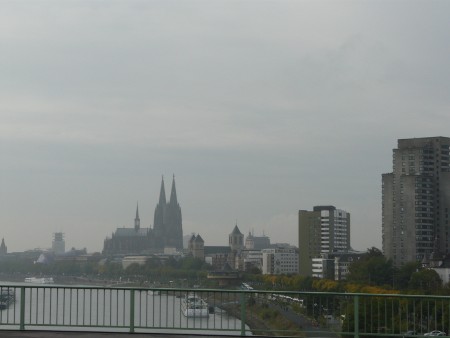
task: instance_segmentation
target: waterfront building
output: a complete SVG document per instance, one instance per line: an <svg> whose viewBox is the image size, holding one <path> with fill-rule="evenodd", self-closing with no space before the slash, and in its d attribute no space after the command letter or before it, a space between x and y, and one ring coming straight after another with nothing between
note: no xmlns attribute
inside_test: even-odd
<svg viewBox="0 0 450 338"><path fill-rule="evenodd" d="M173 178L170 198L168 203L166 200L164 181L162 178L159 200L154 213L154 224L153 228L141 228L140 224L139 209L137 205L134 227L129 227L117 228L110 238L105 238L103 254L110 255L161 253L165 251L183 251L183 238L181 209L177 199L175 183L175 178Z"/></svg>
<svg viewBox="0 0 450 338"><path fill-rule="evenodd" d="M151 257L152 256L147 256L143 255L145 256L126 256L122 258L122 268L125 269L134 264L136 264L140 266L144 266L146 263Z"/></svg>
<svg viewBox="0 0 450 338"><path fill-rule="evenodd" d="M292 247L281 247L265 249L262 250L262 274L269 274L273 275L284 274L297 274L299 271L298 252L298 248Z"/></svg>
<svg viewBox="0 0 450 338"><path fill-rule="evenodd" d="M450 227L449 223L450 211L450 168L449 164L450 146L450 138L444 137L426 137L424 138L399 139L397 148L393 150L393 172L382 174L382 246L384 255L398 267L408 262L426 260L433 250L435 240L439 251L435 254L449 255Z"/></svg>
<svg viewBox="0 0 450 338"><path fill-rule="evenodd" d="M236 285L240 284L241 280L242 277L240 273L234 269L227 263L225 263L220 270L210 271L207 276L207 279L214 280L218 283L219 287L227 287L231 285Z"/></svg>
<svg viewBox="0 0 450 338"><path fill-rule="evenodd" d="M347 252L350 248L350 213L343 210L337 209L333 206L314 206L313 211L299 210L299 274L311 277L313 273L312 268L313 259L317 258L321 258L323 254L338 252Z"/></svg>

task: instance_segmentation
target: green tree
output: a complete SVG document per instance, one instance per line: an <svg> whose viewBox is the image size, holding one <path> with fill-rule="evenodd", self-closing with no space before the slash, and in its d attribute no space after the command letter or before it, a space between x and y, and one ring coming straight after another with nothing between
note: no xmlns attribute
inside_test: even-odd
<svg viewBox="0 0 450 338"><path fill-rule="evenodd" d="M374 247L371 247L366 254L359 260L350 265L349 269L349 273L347 277L347 281L354 283L383 286L384 285L388 285L392 286L395 270L391 260L386 259L380 250Z"/></svg>
<svg viewBox="0 0 450 338"><path fill-rule="evenodd" d="M414 273L420 269L420 262L409 262L404 265L400 268L398 270L396 274L395 275L394 282L394 286L398 289L403 290L408 288L411 278L413 274Z"/></svg>
<svg viewBox="0 0 450 338"><path fill-rule="evenodd" d="M413 273L409 284L409 288L415 290L420 290L426 293L435 293L442 288L442 281L436 271L432 269L424 269Z"/></svg>

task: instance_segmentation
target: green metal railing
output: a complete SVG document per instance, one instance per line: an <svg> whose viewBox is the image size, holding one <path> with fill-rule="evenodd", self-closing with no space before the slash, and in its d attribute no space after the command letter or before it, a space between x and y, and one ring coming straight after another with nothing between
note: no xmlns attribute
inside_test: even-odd
<svg viewBox="0 0 450 338"><path fill-rule="evenodd" d="M197 333L245 335L249 334L268 335L331 337L401 337L425 334L437 329L447 335L450 325L450 297L439 296L298 292L287 292L244 290L178 289L157 288L86 287L15 284L0 286L0 328L23 330L31 329L60 330L72 330L139 332ZM199 309L186 311L186 295L195 295L204 302L194 305Z"/></svg>

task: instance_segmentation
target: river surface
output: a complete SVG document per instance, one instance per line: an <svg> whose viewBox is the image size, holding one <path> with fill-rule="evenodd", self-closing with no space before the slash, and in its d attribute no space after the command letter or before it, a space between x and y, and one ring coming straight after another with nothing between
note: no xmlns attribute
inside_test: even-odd
<svg viewBox="0 0 450 338"><path fill-rule="evenodd" d="M0 290L10 289L15 294L15 302L11 303L6 309L0 311L0 325L4 328L16 328L20 323L21 285L25 287L25 302L24 322L26 329L37 329L80 330L122 331L126 332L130 330L130 318L134 317L134 327L136 332L205 333L226 334L240 334L241 326L241 321L221 310L218 303L209 299L209 306L215 311L206 318L187 318L182 314L181 305L181 300L185 293L164 291L153 292L148 290L134 290L134 307L131 303L132 293L131 289L123 289L87 287L66 286L62 285L45 287L26 283L8 283L0 282ZM208 300L208 295L202 295Z"/></svg>

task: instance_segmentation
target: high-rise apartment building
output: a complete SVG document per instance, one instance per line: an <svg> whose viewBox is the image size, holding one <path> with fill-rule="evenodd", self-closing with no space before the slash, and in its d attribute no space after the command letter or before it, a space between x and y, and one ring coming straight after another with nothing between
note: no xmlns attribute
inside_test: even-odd
<svg viewBox="0 0 450 338"><path fill-rule="evenodd" d="M449 246L450 238L449 230L450 188L450 173L449 158L450 138L442 137L428 137L426 138L398 139L398 149L393 149L393 173L382 174L382 238L383 252L386 257L393 260L395 266L401 266L406 262L422 260L432 253L435 243L441 254L448 254L450 250Z"/></svg>
<svg viewBox="0 0 450 338"><path fill-rule="evenodd" d="M337 209L333 206L314 206L313 211L299 210L299 272L301 275L312 276L312 258L320 258L324 254L335 252L345 252L350 250L350 213L343 210Z"/></svg>

